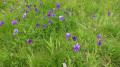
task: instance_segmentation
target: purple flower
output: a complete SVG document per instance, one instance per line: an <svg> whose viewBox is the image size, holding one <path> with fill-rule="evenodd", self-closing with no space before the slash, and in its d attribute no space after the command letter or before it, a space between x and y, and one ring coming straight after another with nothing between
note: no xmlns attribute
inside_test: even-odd
<svg viewBox="0 0 120 67"><path fill-rule="evenodd" d="M0 25L1 26L2 26L1 22Z"/></svg>
<svg viewBox="0 0 120 67"><path fill-rule="evenodd" d="M26 10L26 14L27 13L30 11Z"/></svg>
<svg viewBox="0 0 120 67"><path fill-rule="evenodd" d="M36 7L36 5L33 6Z"/></svg>
<svg viewBox="0 0 120 67"><path fill-rule="evenodd" d="M54 16L56 15L52 14L53 18L54 18Z"/></svg>
<svg viewBox="0 0 120 67"><path fill-rule="evenodd" d="M45 26L47 25L43 25L43 28L47 27Z"/></svg>
<svg viewBox="0 0 120 67"><path fill-rule="evenodd" d="M55 10L57 9L53 9L53 12L57 11Z"/></svg>
<svg viewBox="0 0 120 67"><path fill-rule="evenodd" d="M12 20L12 25L14 25L18 22L17 21Z"/></svg>
<svg viewBox="0 0 120 67"><path fill-rule="evenodd" d="M37 10L39 9L35 8L35 12L39 11Z"/></svg>
<svg viewBox="0 0 120 67"><path fill-rule="evenodd" d="M26 7L30 8L29 4L28 6L27 4Z"/></svg>
<svg viewBox="0 0 120 67"><path fill-rule="evenodd" d="M45 21L45 16L44 19Z"/></svg>
<svg viewBox="0 0 120 67"><path fill-rule="evenodd" d="M73 16L73 13L72 14Z"/></svg>
<svg viewBox="0 0 120 67"><path fill-rule="evenodd" d="M59 16L60 21L62 21L64 19L63 16Z"/></svg>
<svg viewBox="0 0 120 67"><path fill-rule="evenodd" d="M108 12L108 16L110 16L110 12Z"/></svg>
<svg viewBox="0 0 120 67"><path fill-rule="evenodd" d="M25 9L21 9L24 11L25 11Z"/></svg>
<svg viewBox="0 0 120 67"><path fill-rule="evenodd" d="M48 20L48 23L51 24L51 20Z"/></svg>
<svg viewBox="0 0 120 67"><path fill-rule="evenodd" d="M97 17L95 16L97 15L93 15L93 18Z"/></svg>
<svg viewBox="0 0 120 67"><path fill-rule="evenodd" d="M40 26L38 25L40 24L36 24L36 27Z"/></svg>
<svg viewBox="0 0 120 67"><path fill-rule="evenodd" d="M60 5L60 2L55 6L59 9Z"/></svg>
<svg viewBox="0 0 120 67"><path fill-rule="evenodd" d="M76 37L72 37L73 40L76 41Z"/></svg>
<svg viewBox="0 0 120 67"><path fill-rule="evenodd" d="M65 11L66 15L70 14L67 12L66 12Z"/></svg>
<svg viewBox="0 0 120 67"><path fill-rule="evenodd" d="M102 45L101 44L101 41L97 41L98 46Z"/></svg>
<svg viewBox="0 0 120 67"><path fill-rule="evenodd" d="M70 11L69 9L68 12Z"/></svg>
<svg viewBox="0 0 120 67"><path fill-rule="evenodd" d="M3 21L0 23L3 24L5 22Z"/></svg>
<svg viewBox="0 0 120 67"><path fill-rule="evenodd" d="M18 31L18 29L14 29L14 30L13 34L16 35Z"/></svg>
<svg viewBox="0 0 120 67"><path fill-rule="evenodd" d="M71 34L70 33L66 33L66 37L67 41L68 39Z"/></svg>
<svg viewBox="0 0 120 67"><path fill-rule="evenodd" d="M42 5L42 2L40 2L39 5Z"/></svg>
<svg viewBox="0 0 120 67"><path fill-rule="evenodd" d="M47 18L50 18L50 14L46 15L49 17Z"/></svg>
<svg viewBox="0 0 120 67"><path fill-rule="evenodd" d="M97 39L100 40L101 39L101 35L97 35Z"/></svg>
<svg viewBox="0 0 120 67"><path fill-rule="evenodd" d="M32 40L29 39L28 42L30 45L32 42Z"/></svg>
<svg viewBox="0 0 120 67"><path fill-rule="evenodd" d="M4 4L7 4L7 2L4 2Z"/></svg>
<svg viewBox="0 0 120 67"><path fill-rule="evenodd" d="M73 46L75 51L77 52L79 50L80 46L79 44L74 44Z"/></svg>
<svg viewBox="0 0 120 67"><path fill-rule="evenodd" d="M23 15L22 16L24 19L26 15L26 13Z"/></svg>
<svg viewBox="0 0 120 67"><path fill-rule="evenodd" d="M52 10L49 10L49 14L52 13Z"/></svg>
<svg viewBox="0 0 120 67"><path fill-rule="evenodd" d="M2 26L4 22L3 20L0 24L0 26Z"/></svg>
<svg viewBox="0 0 120 67"><path fill-rule="evenodd" d="M10 11L12 12L13 11L13 7L12 6Z"/></svg>

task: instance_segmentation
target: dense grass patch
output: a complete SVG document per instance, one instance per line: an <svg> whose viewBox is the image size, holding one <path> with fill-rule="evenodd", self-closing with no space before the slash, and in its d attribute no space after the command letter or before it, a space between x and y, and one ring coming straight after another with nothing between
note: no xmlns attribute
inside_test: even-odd
<svg viewBox="0 0 120 67"><path fill-rule="evenodd" d="M28 0L25 2L24 0L17 2L12 1L14 0L10 0L8 1L6 0L7 4L4 4L4 3L0 1L0 22L4 21L4 23L0 28L0 67L61 67L63 62L64 63L69 67L90 67L88 66L95 67L119 67L120 65L120 16L120 12L119 14L120 8L119 1L115 0L117 1L111 0L112 1L104 0L99 0L101 1L96 0L92 1L93 0L60 0L62 1L56 0ZM73 46L75 44L79 44L80 47L78 51L76 52ZM48 11L55 9L56 9L56 11L51 13L51 15L49 19L48 17ZM68 39L67 41L66 37L66 33L70 33L71 34ZM30 11L26 14L25 18L22 17L26 11L26 9ZM16 21L18 22L14 25L11 24L12 20ZM14 29L18 29L18 31L16 35L14 35ZM98 40L96 35L101 35L101 38L102 39ZM64 20L60 21L59 16L63 16ZM59 9L55 6L60 2L60 7ZM98 46L97 42L101 41L102 42L100 46ZM64 14L69 10L70 10L68 15ZM48 19L52 21L51 24L48 23ZM29 8L25 6L27 5L31 5L31 7ZM76 41L73 40L72 37L76 37ZM29 39L33 41L29 44L28 39L29 41ZM39 9L37 10L39 11L35 12L35 8ZM12 12L10 11L12 6L13 8ZM52 14L55 14L54 18L53 19ZM110 12L110 16L108 16L108 12ZM39 24L38 28L35 24ZM46 25L45 29L42 25ZM97 17L93 18L93 16L94 15ZM41 6L39 3L42 2ZM36 7L33 6L36 5Z"/></svg>

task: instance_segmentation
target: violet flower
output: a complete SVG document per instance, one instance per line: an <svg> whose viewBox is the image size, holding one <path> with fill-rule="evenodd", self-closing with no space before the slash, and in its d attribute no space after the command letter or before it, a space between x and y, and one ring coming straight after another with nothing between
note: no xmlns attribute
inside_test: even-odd
<svg viewBox="0 0 120 67"><path fill-rule="evenodd" d="M72 37L73 40L76 41L76 37Z"/></svg>
<svg viewBox="0 0 120 67"><path fill-rule="evenodd" d="M47 18L50 18L50 14L46 15L49 17Z"/></svg>
<svg viewBox="0 0 120 67"><path fill-rule="evenodd" d="M47 27L45 26L47 25L43 25L43 28Z"/></svg>
<svg viewBox="0 0 120 67"><path fill-rule="evenodd" d="M39 11L37 10L39 9L35 8L35 12Z"/></svg>
<svg viewBox="0 0 120 67"><path fill-rule="evenodd" d="M97 35L97 39L100 40L101 39L101 35Z"/></svg>
<svg viewBox="0 0 120 67"><path fill-rule="evenodd" d="M29 39L28 42L30 45L32 42L32 40Z"/></svg>
<svg viewBox="0 0 120 67"><path fill-rule="evenodd" d="M14 29L14 30L13 34L16 35L18 31L18 29Z"/></svg>
<svg viewBox="0 0 120 67"><path fill-rule="evenodd" d="M25 18L26 14L25 12L24 15L21 16L24 18Z"/></svg>
<svg viewBox="0 0 120 67"><path fill-rule="evenodd" d="M42 2L40 2L39 5L42 5Z"/></svg>
<svg viewBox="0 0 120 67"><path fill-rule="evenodd" d="M93 18L97 17L95 16L97 15L93 15Z"/></svg>
<svg viewBox="0 0 120 67"><path fill-rule="evenodd" d="M11 21L12 25L14 25L18 22L13 20L12 19L12 23Z"/></svg>
<svg viewBox="0 0 120 67"><path fill-rule="evenodd" d="M53 9L53 12L57 11L55 10L57 9Z"/></svg>
<svg viewBox="0 0 120 67"><path fill-rule="evenodd" d="M51 20L48 20L48 23L51 24Z"/></svg>
<svg viewBox="0 0 120 67"><path fill-rule="evenodd" d="M70 13L66 12L64 13L67 15Z"/></svg>
<svg viewBox="0 0 120 67"><path fill-rule="evenodd" d="M12 12L13 11L13 7L12 6L10 11Z"/></svg>
<svg viewBox="0 0 120 67"><path fill-rule="evenodd" d="M36 7L36 5L33 6Z"/></svg>
<svg viewBox="0 0 120 67"><path fill-rule="evenodd" d="M108 16L110 16L110 12L108 12Z"/></svg>
<svg viewBox="0 0 120 67"><path fill-rule="evenodd" d="M49 12L49 14L52 13L52 10L49 10L48 14Z"/></svg>
<svg viewBox="0 0 120 67"><path fill-rule="evenodd" d="M74 44L73 46L75 51L77 52L79 50L80 46L79 44Z"/></svg>
<svg viewBox="0 0 120 67"><path fill-rule="evenodd" d="M36 24L36 27L40 26L38 25L40 24Z"/></svg>
<svg viewBox="0 0 120 67"><path fill-rule="evenodd" d="M52 14L52 15L54 19L55 14Z"/></svg>
<svg viewBox="0 0 120 67"><path fill-rule="evenodd" d="M68 39L71 34L70 33L66 33L66 37L67 41Z"/></svg>
<svg viewBox="0 0 120 67"><path fill-rule="evenodd" d="M4 23L4 22L3 20L0 24L1 27Z"/></svg>
<svg viewBox="0 0 120 67"><path fill-rule="evenodd" d="M7 2L4 2L4 4L7 4Z"/></svg>
<svg viewBox="0 0 120 67"><path fill-rule="evenodd" d="M60 21L62 21L64 19L63 16L59 16Z"/></svg>
<svg viewBox="0 0 120 67"><path fill-rule="evenodd" d="M26 10L26 13L30 12L28 11L30 10Z"/></svg>
<svg viewBox="0 0 120 67"><path fill-rule="evenodd" d="M102 42L101 41L97 41L98 46L100 46Z"/></svg>

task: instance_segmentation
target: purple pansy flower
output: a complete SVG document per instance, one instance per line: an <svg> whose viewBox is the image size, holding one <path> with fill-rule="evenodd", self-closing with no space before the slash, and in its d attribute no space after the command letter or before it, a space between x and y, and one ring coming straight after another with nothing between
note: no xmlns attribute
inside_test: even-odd
<svg viewBox="0 0 120 67"><path fill-rule="evenodd" d="M74 44L73 46L75 51L77 52L79 50L80 46L79 44Z"/></svg>
<svg viewBox="0 0 120 67"><path fill-rule="evenodd" d="M45 21L45 16L44 19Z"/></svg>
<svg viewBox="0 0 120 67"><path fill-rule="evenodd" d="M3 20L0 24L0 26L2 26L4 22Z"/></svg>
<svg viewBox="0 0 120 67"><path fill-rule="evenodd" d="M36 5L33 6L36 7Z"/></svg>
<svg viewBox="0 0 120 67"><path fill-rule="evenodd" d="M10 11L12 12L13 11L13 7L12 6Z"/></svg>
<svg viewBox="0 0 120 67"><path fill-rule="evenodd" d="M42 2L40 2L39 5L42 5Z"/></svg>
<svg viewBox="0 0 120 67"><path fill-rule="evenodd" d="M110 12L108 12L108 16L110 16Z"/></svg>
<svg viewBox="0 0 120 67"><path fill-rule="evenodd" d="M32 40L29 39L28 42L30 45L32 42Z"/></svg>
<svg viewBox="0 0 120 67"><path fill-rule="evenodd" d="M18 29L14 29L14 30L13 34L16 35L18 31Z"/></svg>
<svg viewBox="0 0 120 67"><path fill-rule="evenodd" d="M36 24L36 27L40 26L38 25L40 24Z"/></svg>
<svg viewBox="0 0 120 67"><path fill-rule="evenodd" d="M50 18L50 14L46 15L49 17L47 18Z"/></svg>
<svg viewBox="0 0 120 67"><path fill-rule="evenodd" d="M66 12L64 13L67 15L70 13Z"/></svg>
<svg viewBox="0 0 120 67"><path fill-rule="evenodd" d="M54 19L55 14L52 14L52 15Z"/></svg>
<svg viewBox="0 0 120 67"><path fill-rule="evenodd" d="M4 4L7 4L7 2L4 2Z"/></svg>
<svg viewBox="0 0 120 67"><path fill-rule="evenodd" d="M48 23L51 24L51 20L48 20Z"/></svg>
<svg viewBox="0 0 120 67"><path fill-rule="evenodd" d="M26 5L26 7L30 8L31 6L32 5L28 6L30 5Z"/></svg>
<svg viewBox="0 0 120 67"><path fill-rule="evenodd" d="M67 41L68 39L71 34L70 33L66 33L66 37Z"/></svg>
<svg viewBox="0 0 120 67"><path fill-rule="evenodd" d="M60 21L62 21L64 19L63 16L59 16Z"/></svg>
<svg viewBox="0 0 120 67"><path fill-rule="evenodd" d="M101 41L97 41L98 46L102 45L101 44Z"/></svg>
<svg viewBox="0 0 120 67"><path fill-rule="evenodd" d="M57 11L55 10L57 9L53 9L53 12Z"/></svg>
<svg viewBox="0 0 120 67"><path fill-rule="evenodd" d="M26 14L25 12L24 15L21 16L24 18L25 18Z"/></svg>
<svg viewBox="0 0 120 67"><path fill-rule="evenodd" d="M30 12L28 11L30 10L26 10L26 13Z"/></svg>
<svg viewBox="0 0 120 67"><path fill-rule="evenodd" d="M35 8L35 12L39 11L37 10L39 9Z"/></svg>
<svg viewBox="0 0 120 67"><path fill-rule="evenodd" d="M49 14L52 13L52 10L49 10L48 14L49 12Z"/></svg>
<svg viewBox="0 0 120 67"><path fill-rule="evenodd" d="M96 16L96 15L92 15L94 19Z"/></svg>
<svg viewBox="0 0 120 67"><path fill-rule="evenodd" d="M69 9L68 12L70 11Z"/></svg>
<svg viewBox="0 0 120 67"><path fill-rule="evenodd" d="M43 25L43 28L47 27L45 26L47 25Z"/></svg>
<svg viewBox="0 0 120 67"><path fill-rule="evenodd" d="M60 2L55 6L59 9L60 5Z"/></svg>
<svg viewBox="0 0 120 67"><path fill-rule="evenodd" d="M73 40L76 41L76 37L72 37Z"/></svg>
<svg viewBox="0 0 120 67"><path fill-rule="evenodd" d="M18 22L17 21L12 20L12 25L14 25Z"/></svg>
<svg viewBox="0 0 120 67"><path fill-rule="evenodd" d="M101 35L97 35L97 39L100 40L101 39Z"/></svg>

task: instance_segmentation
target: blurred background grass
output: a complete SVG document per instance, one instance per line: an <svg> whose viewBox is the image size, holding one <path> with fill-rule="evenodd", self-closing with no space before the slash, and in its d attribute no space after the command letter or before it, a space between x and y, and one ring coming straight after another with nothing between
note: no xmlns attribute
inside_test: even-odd
<svg viewBox="0 0 120 67"><path fill-rule="evenodd" d="M15 2L12 0L8 0L6 5L2 2L0 0L0 23L3 19L4 23L0 28L0 67L61 67L64 62L70 67L90 67L88 66L95 67L119 67L120 65L120 22L120 12L119 14L120 9L120 5L117 5L118 2L119 4L119 0L109 0L111 1L105 0L59 0L42 0L42 5L40 7L39 3L41 0L27 0L26 2L23 0L19 2ZM56 10L55 14L55 18L49 18L48 20L47 16L48 10L50 10L54 8L56 8L57 3L58 3L61 2L60 7L60 11ZM102 36L102 44L101 46L97 46L96 41L97 43L96 35L99 34ZM77 43L79 43L80 47L80 50L76 53L73 49L73 45ZM22 9L28 10L30 11L24 19L23 20L22 16L25 12ZM65 40L65 33L71 33L69 40ZM65 21L59 21L59 19L58 19L61 14L65 17ZM16 20L18 22L13 27L11 23L12 20ZM38 5L36 7L40 13L39 12L35 13L34 11L34 7L33 5ZM18 29L18 32L16 36L14 35L13 34L14 29ZM28 45L28 39L32 39L33 40L32 44ZM70 11L69 15L65 15L65 12L69 9L70 9ZM40 24L39 28L36 28L35 26L36 22ZM74 36L78 37L76 41L73 41L72 38ZM47 26L44 30L42 27L43 24L46 24ZM14 9L13 12L9 12L11 7L15 8ZM26 5L31 5L33 6L29 9L26 6ZM52 22L49 26L48 21L49 20L53 21ZM111 16L108 16L107 12L110 12ZM96 15L96 18L93 18L92 15ZM44 17L46 17L45 21Z"/></svg>

